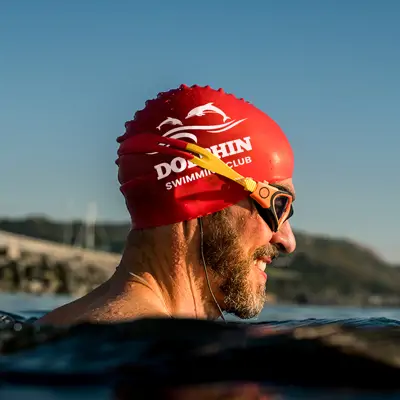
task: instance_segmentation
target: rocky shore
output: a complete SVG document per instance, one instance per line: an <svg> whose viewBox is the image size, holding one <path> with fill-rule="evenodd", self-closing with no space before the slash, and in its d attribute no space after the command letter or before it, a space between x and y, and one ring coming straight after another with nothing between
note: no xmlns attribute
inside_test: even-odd
<svg viewBox="0 0 400 400"><path fill-rule="evenodd" d="M66 294L75 297L83 295L109 278L119 263L129 226L122 224L105 224L96 226L96 250L91 251L62 243L66 225L48 220L28 219L15 221L0 221L0 291L42 294ZM400 307L400 268L386 263L369 249L346 240L315 236L297 232L296 237L298 246L294 255L279 258L268 269L267 291L270 303L329 305L374 306ZM100 241L108 238L109 247ZM79 231L77 222L72 231Z"/></svg>
<svg viewBox="0 0 400 400"><path fill-rule="evenodd" d="M118 264L120 256L116 254L81 249L57 244L8 233L0 232L0 291L13 292L22 292L40 294L50 293L55 294L67 294L75 296L80 296L86 293L106 280L113 272Z"/></svg>
<svg viewBox="0 0 400 400"><path fill-rule="evenodd" d="M98 251L93 251L32 238L26 236L0 231L0 291L9 292L22 292L36 294L66 294L75 297L82 296L102 283L111 276L119 262L120 254ZM273 274L275 279L280 280L295 279L296 275L287 271L278 270ZM269 303L274 303L278 300L273 293L269 293Z"/></svg>

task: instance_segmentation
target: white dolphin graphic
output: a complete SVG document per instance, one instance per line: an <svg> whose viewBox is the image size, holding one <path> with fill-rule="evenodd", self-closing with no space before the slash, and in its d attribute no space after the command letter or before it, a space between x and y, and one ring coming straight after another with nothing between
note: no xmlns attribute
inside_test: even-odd
<svg viewBox="0 0 400 400"><path fill-rule="evenodd" d="M167 119L160 123L160 124L156 129L160 130L162 126L167 124L172 125L183 125L183 124L179 119L175 118L168 117Z"/></svg>
<svg viewBox="0 0 400 400"><path fill-rule="evenodd" d="M186 139L191 140L195 143L197 143L197 137L194 133L186 132L191 130L198 131L206 131L210 133L220 133L229 130L245 121L248 118L244 118L239 120L233 120L220 109L213 105L213 103L209 103L193 108L188 114L185 119L195 116L203 116L209 113L215 113L221 115L223 119L223 123L218 125L199 125L185 126L180 119L170 117L166 118L156 129L161 130L162 125L170 125L177 126L170 129L166 132L162 134L162 137L166 137L176 139ZM151 155L159 154L157 152L145 153ZM160 143L160 145L168 147L169 145ZM227 120L231 120L230 122L226 122Z"/></svg>
<svg viewBox="0 0 400 400"><path fill-rule="evenodd" d="M190 117L197 116L203 116L206 114L211 113L215 113L221 115L223 118L223 122L227 122L225 121L231 118L225 114L222 110L217 107L212 104L214 103L207 103L207 104L200 106L196 107L189 112L185 119L192 118Z"/></svg>

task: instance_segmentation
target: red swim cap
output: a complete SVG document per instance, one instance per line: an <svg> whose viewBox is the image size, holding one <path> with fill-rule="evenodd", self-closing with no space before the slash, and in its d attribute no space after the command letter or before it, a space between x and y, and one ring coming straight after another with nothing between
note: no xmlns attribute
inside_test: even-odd
<svg viewBox="0 0 400 400"><path fill-rule="evenodd" d="M284 133L272 119L252 105L225 92L221 89L217 90L207 87L181 85L180 87L158 95L156 99L147 101L144 109L136 113L134 119L125 123L126 133L117 139L121 148L132 136L149 133L196 143L200 146L208 149L243 176L252 178L257 181L267 181L271 183L292 177L294 162L292 149ZM165 225L192 219L219 211L240 201L250 195L241 186L234 182L196 166L182 157L157 153L123 154L119 151L117 163L119 167L119 181L132 221L133 229L141 229Z"/></svg>

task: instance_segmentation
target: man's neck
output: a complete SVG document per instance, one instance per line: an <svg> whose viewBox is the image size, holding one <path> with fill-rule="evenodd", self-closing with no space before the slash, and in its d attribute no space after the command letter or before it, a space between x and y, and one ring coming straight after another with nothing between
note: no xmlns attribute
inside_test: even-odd
<svg viewBox="0 0 400 400"><path fill-rule="evenodd" d="M146 302L153 302L160 308L165 309L165 313L173 317L197 318L202 319L215 319L219 317L219 313L206 282L204 267L199 263L199 239L195 233L195 227L185 226L179 224L165 228L155 229L148 233L136 232L131 233L119 267L109 282L116 291L129 295L130 291L136 290L140 287L147 287Z"/></svg>

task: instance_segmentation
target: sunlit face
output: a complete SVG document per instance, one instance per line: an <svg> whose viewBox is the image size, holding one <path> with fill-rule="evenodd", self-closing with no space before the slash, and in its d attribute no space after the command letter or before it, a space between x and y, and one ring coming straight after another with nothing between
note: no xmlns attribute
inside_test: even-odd
<svg viewBox="0 0 400 400"><path fill-rule="evenodd" d="M246 199L241 202L220 212L204 218L205 225L204 238L204 253L206 264L210 270L219 290L216 296L224 311L231 313L242 319L248 319L257 316L261 311L266 300L266 286L267 276L265 272L266 266L282 252L292 253L296 245L294 236L288 220L282 227L279 232L273 232L259 215L251 201ZM294 192L292 180L286 180L278 183Z"/></svg>

